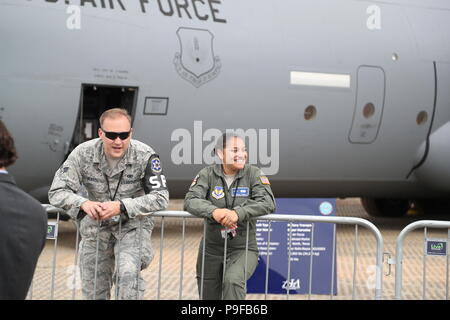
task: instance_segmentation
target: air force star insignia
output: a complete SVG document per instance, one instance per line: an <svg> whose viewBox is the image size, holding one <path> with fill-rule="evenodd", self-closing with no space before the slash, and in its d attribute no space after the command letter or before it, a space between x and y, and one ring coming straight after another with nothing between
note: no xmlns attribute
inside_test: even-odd
<svg viewBox="0 0 450 320"><path fill-rule="evenodd" d="M160 173L162 169L161 166L160 160L159 158L155 158L151 160L151 170L155 173Z"/></svg>
<svg viewBox="0 0 450 320"><path fill-rule="evenodd" d="M225 196L224 189L223 187L216 186L212 192L211 194L212 196L213 197L218 200L224 197Z"/></svg>

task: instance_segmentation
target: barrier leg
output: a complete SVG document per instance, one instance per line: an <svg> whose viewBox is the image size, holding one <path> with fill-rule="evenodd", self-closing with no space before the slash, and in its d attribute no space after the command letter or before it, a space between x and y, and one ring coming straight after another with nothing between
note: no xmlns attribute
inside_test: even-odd
<svg viewBox="0 0 450 320"><path fill-rule="evenodd" d="M162 217L161 224L161 229L160 244L160 248L159 267L158 276L157 295L157 300L160 300L160 294L161 282L162 270L163 256L164 236L164 227L165 229L164 222L164 217Z"/></svg>
<svg viewBox="0 0 450 320"><path fill-rule="evenodd" d="M185 241L185 230L186 220L187 219L183 218L182 229L182 245L181 249L180 266L180 279L179 296L179 300L182 300L183 290L183 278L184 272L183 274L184 268L184 261Z"/></svg>
<svg viewBox="0 0 450 320"><path fill-rule="evenodd" d="M54 300L54 290L55 286L56 268L56 264L57 248L58 238L56 235L54 243L54 252L52 266L52 271L51 290L51 295L50 300ZM60 214L58 211L57 215L57 219L56 226L60 225L59 224Z"/></svg>

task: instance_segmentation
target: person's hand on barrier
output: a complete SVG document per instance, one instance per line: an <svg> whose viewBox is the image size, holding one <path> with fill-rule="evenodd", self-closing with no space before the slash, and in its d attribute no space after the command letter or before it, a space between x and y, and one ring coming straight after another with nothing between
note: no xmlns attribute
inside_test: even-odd
<svg viewBox="0 0 450 320"><path fill-rule="evenodd" d="M83 202L80 208L83 211L90 217L95 220L101 219L100 218L100 214L102 211L101 203L99 202L97 202L88 200L84 202Z"/></svg>
<svg viewBox="0 0 450 320"><path fill-rule="evenodd" d="M102 210L100 214L100 220L106 220L112 218L112 217L120 214L120 202L118 201L110 201L108 202L104 202L99 205L102 209Z"/></svg>
<svg viewBox="0 0 450 320"><path fill-rule="evenodd" d="M235 228L237 227L238 217L237 213L235 211L231 210L227 210L227 213L225 217L221 220L221 224L226 227L229 228Z"/></svg>
<svg viewBox="0 0 450 320"><path fill-rule="evenodd" d="M220 208L222 209L215 209L212 214L213 217L215 221L221 224L222 224L222 219L227 215L228 209Z"/></svg>

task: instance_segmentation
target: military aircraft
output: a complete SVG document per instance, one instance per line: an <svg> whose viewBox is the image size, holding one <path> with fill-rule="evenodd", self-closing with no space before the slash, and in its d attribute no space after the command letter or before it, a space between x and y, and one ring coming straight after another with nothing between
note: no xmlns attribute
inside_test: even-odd
<svg viewBox="0 0 450 320"><path fill-rule="evenodd" d="M413 203L428 213L437 204L446 204L450 194L450 5L446 0L385 0L381 1L341 0L245 0L0 0L0 116L14 136L20 159L10 169L19 186L43 202L55 173L72 149L82 142L96 137L99 115L108 108L121 107L128 109L133 117L133 137L152 146L160 155L172 198L183 197L196 173L214 160L211 154L214 139L224 130L240 130L248 142L250 162L260 166L269 177L276 197L360 197L369 215L402 216Z"/></svg>

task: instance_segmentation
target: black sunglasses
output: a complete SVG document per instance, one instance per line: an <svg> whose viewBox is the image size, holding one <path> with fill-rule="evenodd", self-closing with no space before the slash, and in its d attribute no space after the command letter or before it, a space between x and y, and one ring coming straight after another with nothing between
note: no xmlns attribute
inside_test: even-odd
<svg viewBox="0 0 450 320"><path fill-rule="evenodd" d="M108 139L115 140L116 140L118 136L121 140L124 140L128 138L130 134L131 130L127 132L108 132L102 129L102 130L105 134L105 135Z"/></svg>

